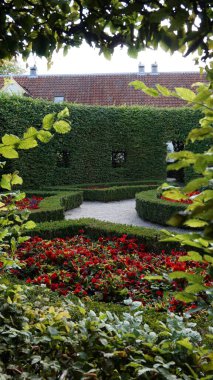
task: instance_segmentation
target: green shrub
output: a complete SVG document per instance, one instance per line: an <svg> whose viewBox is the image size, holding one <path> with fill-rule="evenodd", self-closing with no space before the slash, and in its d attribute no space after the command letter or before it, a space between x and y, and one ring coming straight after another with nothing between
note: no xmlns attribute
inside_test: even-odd
<svg viewBox="0 0 213 380"><path fill-rule="evenodd" d="M45 190L46 191L55 191L53 190L62 191L69 191L75 189L82 189L80 190L87 189L85 190L92 189L90 190L97 189L106 188L123 186L127 186L148 185L159 185L163 182L161 180L151 179L148 180L132 181L108 182L94 183L92 183L71 184L54 186L46 186L42 188L44 189L39 191L41 191Z"/></svg>
<svg viewBox="0 0 213 380"><path fill-rule="evenodd" d="M41 222L59 220L64 220L64 211L79 207L83 200L82 192L65 192L50 196L45 198L41 201L39 205L39 209L31 211L30 219L36 222ZM34 192L35 195L45 195L45 193L39 192Z"/></svg>
<svg viewBox="0 0 213 380"><path fill-rule="evenodd" d="M64 238L68 236L73 236L79 233L79 230L84 230L85 234L89 236L92 239L96 239L101 236L109 237L116 236L128 235L128 237L136 237L138 241L146 245L147 249L151 252L155 252L162 249L171 252L172 249L179 248L179 245L172 242L165 242L161 243L160 240L168 236L161 231L156 229L146 228L134 226L130 226L108 222L105 222L94 219L89 219L84 218L82 219L74 220L58 221L42 223L38 224L35 229L28 232L29 235L34 236L39 236L45 239L51 239L57 237Z"/></svg>
<svg viewBox="0 0 213 380"><path fill-rule="evenodd" d="M177 212L185 210L186 206L182 204L178 203L174 203L164 200L157 198L157 194L156 190L151 190L143 192L136 194L136 209L138 214L142 219L147 220L151 222L160 224L161 225L166 225L171 216Z"/></svg>
<svg viewBox="0 0 213 380"><path fill-rule="evenodd" d="M83 192L83 196L84 200L89 201L97 201L104 202L117 201L125 199L129 199L134 198L136 193L140 191L145 190L156 188L160 183L160 181L152 181L150 184L149 181L146 185L145 180L144 182L136 183L134 182L126 183L126 185L120 184L110 183L96 184L98 185L91 184L85 185L87 184L77 185L69 185L48 187L43 190L46 191L51 191L49 190L61 191L80 190Z"/></svg>
<svg viewBox="0 0 213 380"><path fill-rule="evenodd" d="M53 138L48 145L41 145L33 151L21 153L19 163L12 163L21 173L26 187L36 188L55 185L82 183L88 181L92 183L133 181L150 180L150 176L155 179L162 180L166 179L166 142L173 140L184 141L189 131L198 124L200 113L189 108L149 108L137 106L105 107L70 104L66 104L70 112L72 120L72 131L59 138ZM0 122L2 133L12 133L19 136L23 133L28 125L38 126L45 114L61 110L65 106L46 101L17 97L0 97ZM112 167L112 152L125 152L125 162L119 167Z"/></svg>
<svg viewBox="0 0 213 380"><path fill-rule="evenodd" d="M84 196L84 200L91 201L109 202L113 201L117 201L126 199L130 199L134 198L136 193L143 190L143 191L157 187L157 185L139 185L135 186L122 186L112 187L104 189L84 189L83 192Z"/></svg>
<svg viewBox="0 0 213 380"><path fill-rule="evenodd" d="M55 299L54 305L51 304L49 292L44 288L35 300L34 290L30 287L0 285L0 374L2 379L71 379L80 380L93 379L118 380L122 378L127 380L142 379L177 379L210 378L211 374L210 352L208 353L203 345L202 337L196 330L196 324L184 321L181 317L172 315L163 323L159 323L159 332L153 331L151 327L143 321L143 314L139 303L127 300L128 309L118 315L108 310L101 312L90 311L80 302L67 299Z"/></svg>

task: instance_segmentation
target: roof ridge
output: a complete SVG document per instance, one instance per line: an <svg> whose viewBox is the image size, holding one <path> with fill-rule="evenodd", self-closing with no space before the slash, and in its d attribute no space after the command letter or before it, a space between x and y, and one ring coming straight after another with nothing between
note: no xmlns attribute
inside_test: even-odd
<svg viewBox="0 0 213 380"><path fill-rule="evenodd" d="M14 75L8 74L4 75L0 74L0 77L7 77L28 78L35 79L41 77L60 77L87 76L113 76L124 75L122 76L129 75L137 75L141 77L151 75L149 76L166 75L177 75L177 74L181 75L200 74L200 72L198 71L188 71L182 72L178 71L170 72L166 71L168 72L159 72L154 74L150 72L141 73L137 72L129 72L109 73L83 73L63 74L37 74L37 76L31 78L29 74L20 74Z"/></svg>

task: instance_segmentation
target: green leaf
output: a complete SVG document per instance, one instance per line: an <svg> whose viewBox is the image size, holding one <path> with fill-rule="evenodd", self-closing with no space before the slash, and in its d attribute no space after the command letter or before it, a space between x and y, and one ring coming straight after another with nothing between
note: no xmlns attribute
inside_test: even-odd
<svg viewBox="0 0 213 380"><path fill-rule="evenodd" d="M203 370L207 372L213 371L213 358L210 359L208 363L204 363L202 366ZM210 375L210 377L203 378L205 379L203 380L207 379L211 380L212 379L212 375Z"/></svg>
<svg viewBox="0 0 213 380"><path fill-rule="evenodd" d="M193 261L202 262L203 260L202 256L197 252L195 251L189 251L187 256L183 256L179 258L179 261L183 262L184 261Z"/></svg>
<svg viewBox="0 0 213 380"><path fill-rule="evenodd" d="M183 190L186 192L191 192L195 190L199 189L203 186L209 185L208 184L208 180L205 178L197 178L191 181L185 186Z"/></svg>
<svg viewBox="0 0 213 380"><path fill-rule="evenodd" d="M167 198L175 200L188 199L188 197L184 194L177 188L174 188L167 190L163 192L163 196Z"/></svg>
<svg viewBox="0 0 213 380"><path fill-rule="evenodd" d="M189 293L195 294L200 292L206 290L206 287L200 284L195 284L187 286L184 290L184 292Z"/></svg>
<svg viewBox="0 0 213 380"><path fill-rule="evenodd" d="M195 161L193 160L181 160L172 164L167 165L167 171L174 170L181 170L179 169L184 168L189 166Z"/></svg>
<svg viewBox="0 0 213 380"><path fill-rule="evenodd" d="M161 84L157 84L156 87L160 93L164 96L169 97L167 96L171 96L171 91L169 89L165 87L160 85Z"/></svg>
<svg viewBox="0 0 213 380"><path fill-rule="evenodd" d="M47 329L51 336L52 335L58 335L59 333L59 331L55 328L51 326L48 326Z"/></svg>
<svg viewBox="0 0 213 380"><path fill-rule="evenodd" d="M204 255L204 260L212 264L213 264L213 257L208 255Z"/></svg>
<svg viewBox="0 0 213 380"><path fill-rule="evenodd" d="M0 241L1 241L8 235L9 229L3 229L5 230L0 230Z"/></svg>
<svg viewBox="0 0 213 380"><path fill-rule="evenodd" d="M37 135L37 137L40 141L44 143L48 143L50 141L53 136L49 131L40 130Z"/></svg>
<svg viewBox="0 0 213 380"><path fill-rule="evenodd" d="M31 137L32 138L27 138L26 140L22 140L19 145L19 149L27 150L33 148L37 146L38 144L35 138Z"/></svg>
<svg viewBox="0 0 213 380"><path fill-rule="evenodd" d="M11 159L17 158L19 157L18 152L14 149L10 147L0 147L0 153L3 157Z"/></svg>
<svg viewBox="0 0 213 380"><path fill-rule="evenodd" d="M27 195L23 192L19 193L17 193L15 199L17 201L19 201L25 198L26 196Z"/></svg>
<svg viewBox="0 0 213 380"><path fill-rule="evenodd" d="M58 121L53 124L53 129L54 127L55 131L61 134L64 134L70 131L71 129L71 128L68 122L64 121L65 120L62 120Z"/></svg>
<svg viewBox="0 0 213 380"><path fill-rule="evenodd" d="M143 89L143 92L148 95L151 96L156 97L160 96L159 95L158 91L152 88L148 88L147 86L147 89Z"/></svg>
<svg viewBox="0 0 213 380"><path fill-rule="evenodd" d="M12 134L5 134L2 138L2 143L5 145L14 145L20 141L19 137L16 136Z"/></svg>
<svg viewBox="0 0 213 380"><path fill-rule="evenodd" d="M111 53L110 49L109 49L105 47L103 47L102 51L104 55L104 56L107 60L111 60Z"/></svg>
<svg viewBox="0 0 213 380"><path fill-rule="evenodd" d="M148 87L141 81L133 81L129 83L129 86L133 86L135 90L139 90L143 91L144 89L148 89Z"/></svg>
<svg viewBox="0 0 213 380"><path fill-rule="evenodd" d="M191 282L195 282L202 283L203 279L204 278L200 275L187 273L188 272L177 271L175 272L173 272L169 274L169 276L171 279L184 278Z"/></svg>
<svg viewBox="0 0 213 380"><path fill-rule="evenodd" d="M18 174L14 173L12 176L11 184L14 185L19 185L17 184L22 185L23 181L23 180Z"/></svg>
<svg viewBox="0 0 213 380"><path fill-rule="evenodd" d="M134 47L130 46L132 47L129 47L127 52L130 57L133 58L137 58L138 54L138 50Z"/></svg>
<svg viewBox="0 0 213 380"><path fill-rule="evenodd" d="M186 348L191 351L194 349L194 348L190 341L189 342L189 338L185 338L176 342L178 343L178 344Z"/></svg>
<svg viewBox="0 0 213 380"><path fill-rule="evenodd" d="M33 355L31 359L31 363L32 365L37 363L41 361L42 360L41 356L37 355Z"/></svg>
<svg viewBox="0 0 213 380"><path fill-rule="evenodd" d="M55 113L51 113L53 114L47 114L43 119L42 125L43 129L48 130L50 130L53 126L54 121L55 117Z"/></svg>
<svg viewBox="0 0 213 380"><path fill-rule="evenodd" d="M12 175L10 174L3 174L1 178L1 180L0 184L3 189L11 190L11 181Z"/></svg>
<svg viewBox="0 0 213 380"><path fill-rule="evenodd" d="M69 110L66 106L64 109L57 114L57 118L59 119L67 117L69 117Z"/></svg>
<svg viewBox="0 0 213 380"><path fill-rule="evenodd" d="M212 138L213 134L213 128L210 126L205 126L207 127L196 128L192 129L189 133L187 138L187 142L192 141L190 142L201 141L207 138Z"/></svg>
<svg viewBox="0 0 213 380"><path fill-rule="evenodd" d="M28 236L19 236L17 240L19 244L21 244L26 241L30 239L30 237Z"/></svg>
<svg viewBox="0 0 213 380"><path fill-rule="evenodd" d="M193 102L196 96L196 94L192 91L186 88L178 87L176 87L175 90L177 94L180 98L189 102Z"/></svg>
<svg viewBox="0 0 213 380"><path fill-rule="evenodd" d="M162 276L158 275L154 276L156 275L151 276L153 275L147 275L149 276L145 276L144 279L151 280L161 280L164 278Z"/></svg>
<svg viewBox="0 0 213 380"><path fill-rule="evenodd" d="M184 291L182 292L181 292L177 294L175 294L175 299L176 299L183 302L190 303L196 301L196 296L195 296L191 294L185 293Z"/></svg>
<svg viewBox="0 0 213 380"><path fill-rule="evenodd" d="M32 127L29 127L25 133L24 132L23 138L26 139L33 137L34 137L36 136L38 132L36 128Z"/></svg>
<svg viewBox="0 0 213 380"><path fill-rule="evenodd" d="M185 220L184 225L194 228L205 227L203 226L208 225L208 223L204 221L197 219L190 219L186 221Z"/></svg>
<svg viewBox="0 0 213 380"><path fill-rule="evenodd" d="M27 221L24 225L25 228L28 229L32 229L36 227L36 223L32 221Z"/></svg>

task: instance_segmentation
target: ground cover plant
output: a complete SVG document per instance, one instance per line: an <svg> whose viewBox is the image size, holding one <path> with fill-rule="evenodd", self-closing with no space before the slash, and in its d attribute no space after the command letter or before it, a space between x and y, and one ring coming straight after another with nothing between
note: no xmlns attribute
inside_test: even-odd
<svg viewBox="0 0 213 380"><path fill-rule="evenodd" d="M107 380L166 379L177 380L181 379L188 380L194 379L207 380L211 379L210 364L211 358L203 341L201 334L195 330L197 324L172 314L167 316L167 320L158 323L158 332L143 321L143 315L139 302L126 301L126 307L117 314L108 308L96 312L87 308L76 299L52 297L48 289L16 285L10 284L10 287L0 284L0 375L2 379L44 379Z"/></svg>
<svg viewBox="0 0 213 380"><path fill-rule="evenodd" d="M73 294L83 297L87 296L99 301L120 303L127 298L139 301L146 307L154 307L157 303L159 310L180 312L196 307L195 303L187 304L174 300L173 296L175 292L184 288L186 283L190 284L190 275L199 270L202 274L200 278L200 285L210 286L211 282L208 273L208 263L189 262L179 262L180 258L186 256L186 252L171 251L169 255L164 251L154 252L149 252L143 244L138 243L136 239L124 235L120 237L106 238L100 237L95 241L82 234L73 237L64 239L58 238L47 240L37 237L32 238L21 245L17 251L17 256L21 264L21 268L12 270L12 273L29 284L43 284L62 295ZM184 279L174 279L169 281L168 274L174 271L184 272ZM155 280L153 284L151 279Z"/></svg>

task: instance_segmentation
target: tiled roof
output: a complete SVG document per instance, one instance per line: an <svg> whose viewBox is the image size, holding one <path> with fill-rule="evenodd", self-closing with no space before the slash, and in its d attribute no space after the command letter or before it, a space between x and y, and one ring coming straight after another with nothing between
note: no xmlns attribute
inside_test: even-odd
<svg viewBox="0 0 213 380"><path fill-rule="evenodd" d="M32 98L41 98L54 101L54 97L60 96L64 96L64 100L70 102L74 103L98 105L148 105L160 107L176 107L185 105L186 103L176 98L170 98L161 96L153 98L146 95L139 90L134 90L134 88L129 86L129 83L136 80L141 80L148 86L154 87L158 83L171 89L175 87L184 87L191 88L192 83L204 81L198 72L179 72L173 73L169 73L147 74L143 75L136 73L106 74L102 74L62 75L40 75L33 77L22 75L13 77L29 94ZM4 84L4 78L0 76L0 89Z"/></svg>

